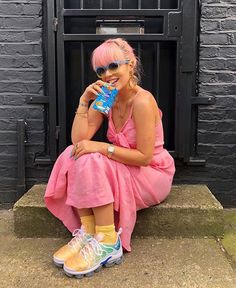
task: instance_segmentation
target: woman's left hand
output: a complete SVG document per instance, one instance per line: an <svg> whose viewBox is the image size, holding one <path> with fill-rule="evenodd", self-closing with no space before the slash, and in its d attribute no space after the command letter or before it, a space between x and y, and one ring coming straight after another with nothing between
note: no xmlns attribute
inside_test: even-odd
<svg viewBox="0 0 236 288"><path fill-rule="evenodd" d="M76 160L81 156L88 153L101 152L101 151L103 148L105 143L101 142L94 141L88 140L83 140L75 144L71 152L70 157L74 157L75 161Z"/></svg>

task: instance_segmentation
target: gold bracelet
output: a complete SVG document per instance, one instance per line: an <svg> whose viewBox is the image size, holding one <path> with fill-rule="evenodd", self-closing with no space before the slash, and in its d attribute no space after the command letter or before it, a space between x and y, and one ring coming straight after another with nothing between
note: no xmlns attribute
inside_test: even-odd
<svg viewBox="0 0 236 288"><path fill-rule="evenodd" d="M75 114L81 117L86 118L88 117L88 113L87 112L83 113L75 112Z"/></svg>
<svg viewBox="0 0 236 288"><path fill-rule="evenodd" d="M79 107L78 109L77 107L75 114L88 114L88 110L85 112L78 112Z"/></svg>

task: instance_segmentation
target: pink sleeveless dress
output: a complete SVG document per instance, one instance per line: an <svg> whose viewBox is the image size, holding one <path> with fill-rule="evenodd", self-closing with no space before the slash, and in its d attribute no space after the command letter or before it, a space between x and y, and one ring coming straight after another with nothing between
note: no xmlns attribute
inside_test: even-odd
<svg viewBox="0 0 236 288"><path fill-rule="evenodd" d="M70 155L73 145L69 146L60 155L56 161L49 179L45 195L45 203L50 212L62 221L69 231L79 228L81 224L78 216L74 208L88 208L100 206L114 202L115 218L116 229L122 227L122 232L121 237L123 248L128 251L131 251L130 243L131 237L136 221L136 214L137 210L143 209L160 203L167 197L170 191L175 170L174 160L164 147L162 120L156 126L156 137L154 154L151 162L149 166L134 166L126 165L111 159L99 153L92 153L83 155L75 161ZM118 146L134 149L136 148L136 131L134 122L132 118L132 106L128 118L120 131L116 131L112 118L112 111L109 116L107 136L110 142ZM160 114L162 119L162 111L159 109Z"/></svg>

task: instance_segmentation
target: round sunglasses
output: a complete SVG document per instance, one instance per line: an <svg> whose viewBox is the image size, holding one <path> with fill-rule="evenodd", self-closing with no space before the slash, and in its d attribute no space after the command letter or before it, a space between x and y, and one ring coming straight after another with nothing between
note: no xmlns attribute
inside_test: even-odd
<svg viewBox="0 0 236 288"><path fill-rule="evenodd" d="M120 65L123 64L128 64L129 62L129 60L116 60L118 61L114 61L105 66L100 66L95 68L95 71L98 76L98 77L102 77L105 73L107 70L114 71L119 68Z"/></svg>

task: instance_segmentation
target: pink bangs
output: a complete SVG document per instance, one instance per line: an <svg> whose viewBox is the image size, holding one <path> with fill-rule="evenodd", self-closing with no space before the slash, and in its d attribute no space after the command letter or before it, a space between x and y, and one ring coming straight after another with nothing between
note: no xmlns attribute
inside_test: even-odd
<svg viewBox="0 0 236 288"><path fill-rule="evenodd" d="M95 70L96 67L101 66L105 66L110 63L116 60L125 60L125 58L124 54L121 49L117 46L117 44L110 42L108 43L104 42L93 51L92 58L91 60L93 69Z"/></svg>

